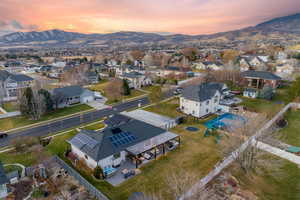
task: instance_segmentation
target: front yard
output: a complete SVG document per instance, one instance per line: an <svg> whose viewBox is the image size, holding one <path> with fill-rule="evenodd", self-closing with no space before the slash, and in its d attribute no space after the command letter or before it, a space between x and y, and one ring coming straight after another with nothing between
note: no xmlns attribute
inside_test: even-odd
<svg viewBox="0 0 300 200"><path fill-rule="evenodd" d="M6 112L13 112L19 110L19 107L17 103L15 102L6 102L8 103L4 103L2 107Z"/></svg>
<svg viewBox="0 0 300 200"><path fill-rule="evenodd" d="M166 116L173 118L184 115L177 111L177 108L179 108L179 98L175 98L168 101L162 102L164 103L160 103L147 107L145 107L144 110L151 112L152 112Z"/></svg>
<svg viewBox="0 0 300 200"><path fill-rule="evenodd" d="M80 104L82 105L77 105L56 110L43 116L40 120L35 120L37 121L31 120L23 116L21 116L9 118L0 119L0 131L7 131L11 129L17 128L36 123L61 117L85 111L93 109L89 106L84 104Z"/></svg>

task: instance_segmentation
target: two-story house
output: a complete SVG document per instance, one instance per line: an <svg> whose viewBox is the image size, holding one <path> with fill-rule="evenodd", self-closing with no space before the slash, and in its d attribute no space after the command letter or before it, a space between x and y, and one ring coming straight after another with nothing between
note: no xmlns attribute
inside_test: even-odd
<svg viewBox="0 0 300 200"><path fill-rule="evenodd" d="M192 85L184 89L180 98L180 110L184 113L188 115L191 115L198 118L201 118L213 113L215 113L221 109L220 102L229 91L226 85L222 83L217 83L211 82L213 83L203 83L199 85Z"/></svg>
<svg viewBox="0 0 300 200"><path fill-rule="evenodd" d="M3 70L0 70L0 80L1 88L5 89L4 90L4 100L7 101L12 100L16 100L18 96L23 89L30 87L32 87L35 83L34 79L26 75L22 74L13 74Z"/></svg>
<svg viewBox="0 0 300 200"><path fill-rule="evenodd" d="M151 85L152 83L152 82L151 78L145 75L138 72L131 72L127 73L125 73L119 77L127 80L130 88L138 89L142 87Z"/></svg>

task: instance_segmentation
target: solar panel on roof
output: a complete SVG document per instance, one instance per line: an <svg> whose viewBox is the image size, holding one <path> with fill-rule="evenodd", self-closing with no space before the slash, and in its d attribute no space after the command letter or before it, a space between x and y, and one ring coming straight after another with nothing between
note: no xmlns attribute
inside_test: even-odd
<svg viewBox="0 0 300 200"><path fill-rule="evenodd" d="M116 147L116 148L122 145L125 145L130 143L137 139L135 136L128 132L122 132L120 133L119 133L109 137L110 140L114 147Z"/></svg>

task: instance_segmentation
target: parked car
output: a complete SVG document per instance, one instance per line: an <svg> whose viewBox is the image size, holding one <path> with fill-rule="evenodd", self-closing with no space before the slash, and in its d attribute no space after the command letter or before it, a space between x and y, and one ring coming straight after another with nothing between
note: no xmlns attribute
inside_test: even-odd
<svg viewBox="0 0 300 200"><path fill-rule="evenodd" d="M0 139L2 139L8 137L8 134L4 133L0 133Z"/></svg>

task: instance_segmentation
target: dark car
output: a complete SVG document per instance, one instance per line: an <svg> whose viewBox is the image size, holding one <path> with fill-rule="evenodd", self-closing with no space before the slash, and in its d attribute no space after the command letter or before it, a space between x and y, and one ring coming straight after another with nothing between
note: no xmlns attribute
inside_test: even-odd
<svg viewBox="0 0 300 200"><path fill-rule="evenodd" d="M8 134L4 133L0 133L0 139L2 139L8 137Z"/></svg>

